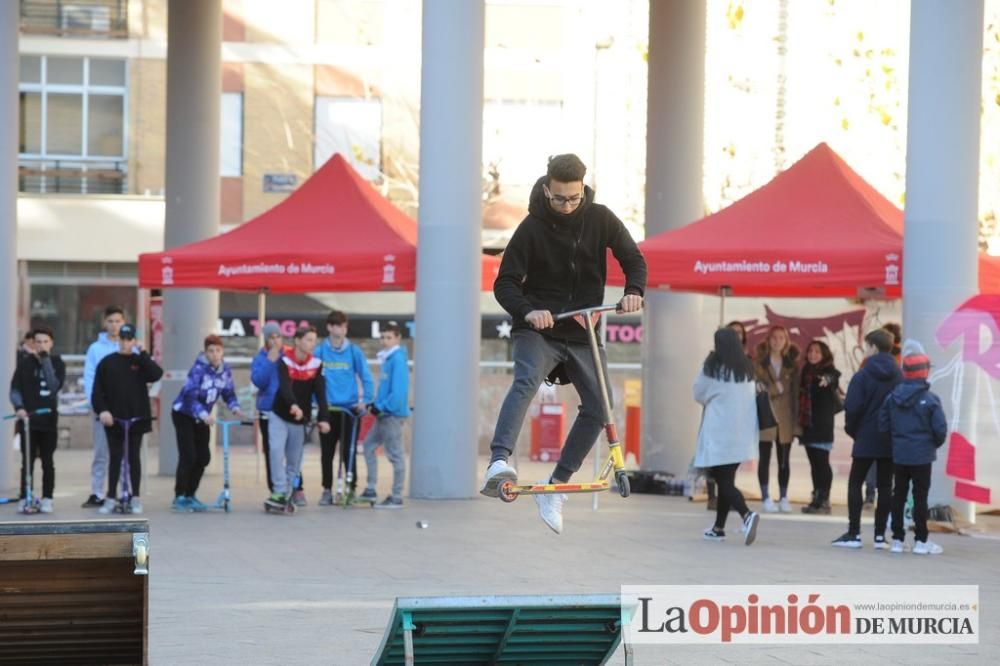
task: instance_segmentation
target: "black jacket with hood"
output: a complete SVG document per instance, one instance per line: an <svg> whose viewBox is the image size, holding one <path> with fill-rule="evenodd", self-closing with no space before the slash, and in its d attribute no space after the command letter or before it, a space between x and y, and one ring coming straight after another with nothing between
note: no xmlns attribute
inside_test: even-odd
<svg viewBox="0 0 1000 666"><path fill-rule="evenodd" d="M30 413L43 408L51 410L46 414L30 417L31 429L41 431L55 431L58 423L58 393L65 381L66 371L65 364L59 355L45 354L36 355L28 353L19 362L11 381L10 392L10 401L15 409L23 409Z"/></svg>
<svg viewBox="0 0 1000 666"><path fill-rule="evenodd" d="M512 316L514 329L530 328L524 317L533 310L548 310L554 314L603 304L607 270L607 248L611 249L626 277L625 294L644 295L647 272L645 261L625 226L606 206L594 202L594 191L589 187L584 187L584 201L571 213L564 215L551 210L541 185L548 183L548 176L543 176L534 185L529 200L529 214L519 225L504 252L494 290L497 301ZM574 320L565 320L541 332L549 338L587 343L587 332Z"/></svg>

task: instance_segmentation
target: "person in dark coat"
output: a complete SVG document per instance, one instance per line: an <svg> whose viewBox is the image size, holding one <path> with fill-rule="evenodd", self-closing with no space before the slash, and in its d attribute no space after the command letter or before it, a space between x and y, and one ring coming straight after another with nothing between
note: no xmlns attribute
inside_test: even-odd
<svg viewBox="0 0 1000 666"><path fill-rule="evenodd" d="M869 468L876 464L878 495L875 519L874 544L875 549L887 549L889 545L884 538L891 503L892 473L892 449L889 434L879 430L878 413L884 399L902 379L899 367L891 353L893 345L892 335L883 330L873 330L865 336L866 362L850 381L845 400L845 432L855 440L852 450L853 459L848 482L848 501L849 523L848 531L832 542L833 547L862 548L860 521L862 509L862 487Z"/></svg>
<svg viewBox="0 0 1000 666"><path fill-rule="evenodd" d="M930 362L919 343L907 339L902 365L903 381L895 387L882 404L879 414L879 426L881 431L891 436L895 481L892 509L893 553L903 553L905 536L904 509L911 485L913 490L914 554L939 554L944 551L940 546L928 540L928 497L931 480L931 471L937 450L946 441L948 429L946 418L939 397L931 391L928 381Z"/></svg>
<svg viewBox="0 0 1000 666"><path fill-rule="evenodd" d="M799 436L799 443L804 445L810 464L813 486L813 498L810 504L802 508L802 513L815 514L830 514L830 491L832 483L832 470L829 460L833 445L834 425L834 416L842 404L838 396L840 372L834 365L832 353L828 345L821 340L813 340L806 348L806 362L801 372L798 418L802 432Z"/></svg>
<svg viewBox="0 0 1000 666"><path fill-rule="evenodd" d="M38 508L41 513L50 513L54 512L53 497L55 482L54 456L57 445L58 427L58 393L65 381L66 371L65 364L59 355L51 353L54 342L54 333L49 327L41 326L33 331L32 346L20 359L11 381L10 399L19 420L16 427L24 442L25 432L23 419L28 418L30 423L30 438L31 458L27 458L26 446L21 446L22 465L19 497L22 503L26 498L26 473L30 466L33 471L35 459L42 459L42 498ZM34 414L41 409L50 410L44 414Z"/></svg>

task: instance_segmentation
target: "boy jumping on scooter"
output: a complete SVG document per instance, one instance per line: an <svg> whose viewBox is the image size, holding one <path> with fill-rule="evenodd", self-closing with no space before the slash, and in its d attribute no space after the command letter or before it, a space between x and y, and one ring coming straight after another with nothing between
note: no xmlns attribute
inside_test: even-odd
<svg viewBox="0 0 1000 666"><path fill-rule="evenodd" d="M565 484L578 469L603 430L603 406L587 332L578 322L568 319L555 323L552 315L602 304L606 279L606 250L610 248L626 276L625 295L620 304L622 312L629 313L641 310L647 274L645 261L625 226L608 208L594 201L594 191L582 183L587 168L575 154L565 154L550 158L546 175L537 180L529 198L529 213L516 230L505 251L493 291L498 302L513 318L514 381L502 405L491 446L491 459L480 493L496 498L500 484L509 479L516 482L517 472L508 464L527 409L541 382L556 370L575 385L581 400L581 408L568 436L560 458L548 482ZM567 497L563 494L539 494L534 496L542 519L557 534L562 532L562 506ZM606 373L606 358L602 352L602 371Z"/></svg>

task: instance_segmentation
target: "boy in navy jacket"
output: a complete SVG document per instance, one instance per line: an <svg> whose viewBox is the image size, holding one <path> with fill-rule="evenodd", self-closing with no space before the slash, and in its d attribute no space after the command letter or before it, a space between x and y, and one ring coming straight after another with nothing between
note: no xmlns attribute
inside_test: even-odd
<svg viewBox="0 0 1000 666"><path fill-rule="evenodd" d="M376 416L376 423L364 440L364 452L367 469L367 486L361 498L372 501L376 498L377 468L376 451L379 445L384 445L386 454L393 466L393 482L391 494L375 508L397 509L403 506L402 495L406 469L403 445L402 428L409 413L409 373L406 349L401 344L401 329L395 322L391 322L381 329L381 342L383 349L377 354L382 363L378 390L374 402L368 406L370 412Z"/></svg>
<svg viewBox="0 0 1000 666"><path fill-rule="evenodd" d="M915 535L914 554L940 554L944 549L927 539L928 499L932 464L936 459L936 451L946 440L948 428L939 397L931 391L928 381L930 362L917 342L907 341L904 347L908 353L904 356L902 367L903 381L887 396L879 411L879 430L891 434L895 479L892 508L893 553L902 553L905 539L904 508L911 483L913 492L913 512Z"/></svg>

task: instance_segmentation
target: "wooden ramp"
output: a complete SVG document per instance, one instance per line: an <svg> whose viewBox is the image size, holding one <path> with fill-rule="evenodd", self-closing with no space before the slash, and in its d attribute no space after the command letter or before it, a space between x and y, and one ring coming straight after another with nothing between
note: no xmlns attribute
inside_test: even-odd
<svg viewBox="0 0 1000 666"><path fill-rule="evenodd" d="M146 572L148 549L148 524L143 518L105 521L0 522L0 664L145 664L147 659L148 577Z"/></svg>
<svg viewBox="0 0 1000 666"><path fill-rule="evenodd" d="M405 666L427 664L483 665L590 666L605 664L622 642L620 595L567 595L559 596L414 597L397 598L384 636L371 666ZM623 644L626 665L631 664L631 649Z"/></svg>

